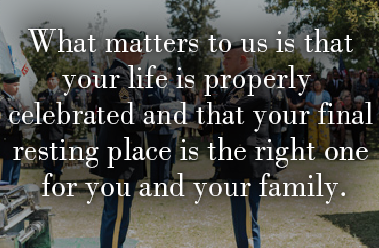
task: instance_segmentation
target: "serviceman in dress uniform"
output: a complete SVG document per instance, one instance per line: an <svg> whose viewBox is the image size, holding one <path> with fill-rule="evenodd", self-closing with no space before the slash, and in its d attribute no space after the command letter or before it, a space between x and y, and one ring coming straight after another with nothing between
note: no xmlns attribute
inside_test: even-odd
<svg viewBox="0 0 379 248"><path fill-rule="evenodd" d="M70 93L74 108L74 110L79 111L86 111L90 102L91 102L91 95L89 94L89 90L80 86L80 85L85 86L87 85L87 78L85 77L81 77L84 75L82 74L77 78L81 78L80 83L79 85L79 79L76 87L71 89ZM87 128L84 122L85 116L84 112L83 114L78 115L78 121L80 124L76 127L76 131L74 137L76 138L83 139L87 139L87 132L88 126Z"/></svg>
<svg viewBox="0 0 379 248"><path fill-rule="evenodd" d="M79 84L79 81L78 80L78 85L74 88L72 88L70 93L71 95L72 101L74 105L80 108L86 108L89 101L88 100L89 95L86 88L82 88ZM86 77L82 77L81 80L81 84L82 86L86 86L87 84L87 79ZM82 74L78 76L80 77L84 75Z"/></svg>
<svg viewBox="0 0 379 248"><path fill-rule="evenodd" d="M160 127L157 125L149 125L144 123L144 112L148 110L155 112L159 110L170 111L170 106L179 106L172 103L166 103L158 105L142 105L142 97L140 89L137 88L136 81L132 74L129 66L140 64L143 53L138 51L130 50L132 44L130 42L134 39L144 40L145 33L129 29L124 29L118 31L114 39L119 41L119 48L120 52L115 52L116 57L110 69L106 75L105 88L98 88L98 104L102 109L104 117L108 115L110 111L117 111L120 117L123 112L130 110L130 103L132 103L133 119L133 124L124 124L120 121L114 126L104 118L105 122L101 127L98 142L98 150L97 155L98 161L98 165L91 170L92 173L104 178L104 184L111 184L115 190L111 195L111 187L105 187L104 206L102 219L100 239L102 248L118 248L122 247L125 240L128 228L130 211L137 181L144 177L144 160L130 160L126 161L126 142L128 141L129 152L132 154L134 148L138 147L143 148L143 131L151 131ZM108 147L118 147L121 151L121 158L110 163L111 154ZM128 187L128 195L119 196L116 183L123 185L123 194ZM114 80L114 88L110 88L111 81L111 75L120 76ZM124 41L128 42L127 47L127 51L123 51ZM134 87L130 87L133 81ZM114 41L114 45L118 44Z"/></svg>
<svg viewBox="0 0 379 248"><path fill-rule="evenodd" d="M87 111L91 111L95 113L95 120L96 120L95 124L90 124L87 126L89 131L92 133L92 137L94 138L93 144L94 142L95 145L96 146L99 134L100 134L100 128L101 126L97 120L98 120L98 112L97 114L99 101L98 96L98 88L95 87L91 90L93 91L89 94L88 95L88 102ZM109 69L105 69L107 70L104 70L103 75L105 75L108 73Z"/></svg>
<svg viewBox="0 0 379 248"><path fill-rule="evenodd" d="M149 105L172 102L175 101L181 101L181 92L177 89L175 85L168 82L168 80L165 82L163 84L161 79L160 87L154 81L152 84L152 88L145 88L143 94L143 105ZM171 159L167 159L171 157L171 153L165 153L166 158L159 158L150 161L150 184L153 189L156 183L161 183L168 184L170 168ZM156 147L158 151L164 147L172 148L172 144L173 136L175 130L165 125L158 130L154 130L147 132L147 138L149 147ZM158 66L156 76L163 75L166 71L165 66L162 64ZM155 157L157 152L151 156ZM166 87L162 87L162 86L167 83Z"/></svg>
<svg viewBox="0 0 379 248"><path fill-rule="evenodd" d="M177 139L178 135L182 128L179 128L174 130L173 138L171 143L171 155L169 173L169 180L174 180L173 173L173 169L174 165L176 162L176 157ZM180 97L182 98L178 101L181 101L183 97L181 91L181 89L176 88L176 86L173 78L170 75L169 82L170 84L174 85L179 94L179 98Z"/></svg>
<svg viewBox="0 0 379 248"><path fill-rule="evenodd" d="M223 147L230 147L232 152L238 148L244 148L246 157L241 160L234 159L228 160L227 148L224 151L223 156L224 160L221 161L221 177L229 180L231 190L230 194L237 194L237 196L231 196L231 205L233 226L238 248L244 248L251 247L260 248L260 230L257 220L262 188L260 184L262 178L265 173L276 174L276 168L275 161L269 159L269 149L261 150L260 154L261 160L257 160L257 147L272 147L272 144L268 142L269 136L269 116L265 115L258 131L259 122L253 111L270 111L270 91L263 83L258 87L257 78L253 78L253 85L258 88L253 87L251 92L253 96L249 96L249 76L258 74L252 67L253 63L253 54L244 52L242 46L242 41L231 43L230 50L224 54L224 58L223 62L225 75L229 75L233 78L240 75L236 82L236 87L232 84L225 93L222 105L213 106L213 111L232 111L234 121L238 118L237 111L239 106L242 110L241 119L244 123L239 125L236 121L234 124L223 125ZM241 196L243 191L243 183L250 183L248 191L248 196ZM241 88L242 82L241 76L246 81L245 86ZM206 108L201 107L201 109L206 112ZM234 192L234 183L236 186L236 192ZM225 48L228 44L224 44Z"/></svg>
<svg viewBox="0 0 379 248"><path fill-rule="evenodd" d="M275 111L281 114L281 120L282 121L278 122L278 115L272 115L272 120L269 125L269 135L271 142L275 148L281 147L281 141L282 133L286 132L287 126L285 119L285 115L284 113L289 111L288 101L287 98L285 88L279 88L275 81L276 80L267 80L267 84L270 90L271 101L270 108L270 112ZM274 74L274 69L270 69L265 72L265 76ZM269 179L277 180L279 179L277 174L273 175L270 175ZM282 169L278 168L277 170L278 172Z"/></svg>
<svg viewBox="0 0 379 248"><path fill-rule="evenodd" d="M216 180L221 178L221 161L219 160L220 156L219 150L220 144L220 137L222 137L222 124L212 124L211 127L211 132L215 149L215 159L213 163L213 167L215 168L215 172L213 176L208 180ZM222 103L223 95L222 90L220 85L222 81L222 77L220 76L224 75L224 71L223 70L219 70L216 74L219 83L215 88L214 86L215 82L216 81L212 80L211 79L210 86L214 87L209 89L210 94L211 95L206 97L206 101L207 103L211 102L213 107ZM217 120L216 116L214 114L212 122L215 123Z"/></svg>
<svg viewBox="0 0 379 248"><path fill-rule="evenodd" d="M18 99L15 98L18 91L20 78L13 74L5 74L3 78L3 89L0 94L0 179L12 185L17 185L20 177L21 160L15 160L16 156L14 147L22 147L22 133L19 129L19 125L15 125L9 122L10 114L14 111L18 111L22 115L22 106ZM18 157L20 159L22 158L22 152L19 152Z"/></svg>
<svg viewBox="0 0 379 248"><path fill-rule="evenodd" d="M275 148L281 147L281 133L287 131L287 125L284 119L284 112L288 112L288 103L286 93L284 88L279 88L275 83L275 79L273 80L267 80L268 87L270 88L271 103L270 107L270 111L275 111L281 114L281 121L278 123L278 115L272 115L272 122L270 122L269 133L271 141ZM272 75L272 77L274 73L274 69L270 69L265 72L265 76ZM272 124L276 122L277 124Z"/></svg>
<svg viewBox="0 0 379 248"><path fill-rule="evenodd" d="M54 117L47 118L47 123L43 123L36 127L36 137L41 140L41 147L47 147L48 157L47 159L43 161L44 170L44 174L51 173L55 176L55 181L53 181L53 177L48 177L48 189L50 190L54 183L59 183L62 174L63 160L63 155L60 148L65 146L65 139L69 139L73 135L74 131L73 120L74 118L72 110L72 102L70 94L65 95L66 91L59 87L59 75L55 72L49 72L46 77L47 85L47 89L39 93L37 98L40 114L42 117L45 112L50 111L54 113ZM70 120L67 122L67 118L65 114L61 115L62 123L66 123L68 124L58 124L58 108L61 104L61 110L69 112ZM57 147L55 156L56 160L52 160L52 150L50 149L53 145Z"/></svg>

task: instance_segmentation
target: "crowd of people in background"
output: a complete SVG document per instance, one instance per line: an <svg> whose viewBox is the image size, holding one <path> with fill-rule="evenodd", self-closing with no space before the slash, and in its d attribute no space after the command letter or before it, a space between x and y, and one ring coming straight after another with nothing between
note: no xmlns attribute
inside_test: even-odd
<svg viewBox="0 0 379 248"><path fill-rule="evenodd" d="M275 147L287 147L291 150L296 147L308 147L309 143L315 148L314 152L324 153L328 147L350 147L354 150L367 146L367 123L376 123L378 114L379 82L379 74L370 67L365 71L357 71L352 69L343 73L334 68L326 74L326 78L320 78L311 66L307 72L297 69L293 82L291 82L291 76L288 72L270 69L263 73L257 72L263 77L271 76L271 80L267 80L271 95L271 110L282 114L280 122L275 115L269 128L270 140ZM168 96L169 92L161 92L157 89L152 93L145 94L143 102L147 104L150 95L157 91L157 102L173 101L180 101L196 105L207 105L210 101L213 105L222 104L223 95L227 94L227 89L222 88L218 85L214 88L214 79L210 81L211 89L209 89L210 95L206 95L206 84L204 80L199 90L195 87L175 89L175 100ZM219 144L219 137L223 136L221 125L209 125L201 129L196 130L188 127L173 131L166 131L170 136L169 140L173 139L172 148L175 152L177 138L187 138L191 139L197 135L201 137L201 142L212 142L217 148ZM77 85L70 93L74 108L85 109L95 111L96 91L92 92ZM78 138L87 138L87 130L97 137L100 127L91 126L85 127L81 125L73 135ZM167 171L160 181L167 183L168 179L174 179L172 172L175 159L175 154L169 163L161 171ZM160 65L155 76L166 75L169 84L175 87L174 78L164 65ZM216 159L219 155L215 154L216 158L213 162L215 173L211 180L219 179L220 169L220 162ZM219 82L222 81L223 70L219 70L215 75ZM300 77L306 78L309 74L305 88ZM357 111L360 112L361 122L357 121ZM147 137L152 136L149 131Z"/></svg>
<svg viewBox="0 0 379 248"><path fill-rule="evenodd" d="M283 114L280 123L276 124L270 123L270 138L275 147L283 146L291 149L295 147L307 147L310 142L317 152L324 153L328 147L350 147L355 150L361 147L366 147L366 127L368 122L377 123L378 103L379 74L372 67L359 71L351 69L345 73L338 71L336 67L327 72L326 78L320 78L311 66L307 71L297 70L292 87L290 74L285 71L270 69L263 73L256 72L262 76L270 75L274 78L271 91L272 102L271 110L283 113L289 111L296 114ZM205 80L199 89L194 88L181 88L182 101L187 103L196 105L201 104L206 105L209 101L213 104L219 104L226 90L219 86L213 89L210 97L205 95ZM198 135L202 142L217 142L217 137L221 136L220 129L213 125L202 129L196 130L189 128L181 128L175 136L185 137L190 139ZM355 112L359 110L365 123L357 123L352 120L356 117ZM304 88L299 75L310 75ZM174 85L174 78L170 72L164 72L170 83ZM224 71L220 70L215 75L221 82ZM73 101L77 98L74 94L79 92L76 87L73 91ZM308 115L302 116L304 111L308 111ZM330 106L322 103L332 103ZM279 77L283 77L281 83ZM216 160L216 169L218 164Z"/></svg>
<svg viewBox="0 0 379 248"><path fill-rule="evenodd" d="M306 73L301 69L296 71L293 88L290 81L290 73L279 70L269 70L264 73L258 72L262 76L272 75L275 80L275 85L271 90L272 104L271 109L283 113L288 110L297 114L283 114L282 119L287 119L277 124L270 123L270 139L276 147L282 146L290 149L294 147L307 147L310 142L317 152L324 153L328 147L350 147L355 150L361 147L366 147L367 123L376 123L378 111L378 96L379 74L370 67L365 70L358 71L351 69L345 72L338 71L336 67L329 71L326 78L320 78L311 66ZM197 103L205 104L209 101L204 98L205 85L200 89ZM310 75L304 88L298 75ZM212 136L210 132L200 132L200 135L207 137ZM356 111L360 112L362 122L357 119ZM331 106L322 103L331 103ZM280 77L284 77L281 82ZM302 116L308 110L307 114Z"/></svg>

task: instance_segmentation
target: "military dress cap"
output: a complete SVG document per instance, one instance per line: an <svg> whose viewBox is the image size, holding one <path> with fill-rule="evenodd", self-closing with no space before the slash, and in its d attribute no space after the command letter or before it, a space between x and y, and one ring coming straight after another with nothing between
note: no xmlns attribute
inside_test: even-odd
<svg viewBox="0 0 379 248"><path fill-rule="evenodd" d="M48 78L59 77L59 74L55 72L49 72L46 77L46 80L50 79Z"/></svg>
<svg viewBox="0 0 379 248"><path fill-rule="evenodd" d="M164 65L162 64L161 64L157 67L157 71L165 71L166 69Z"/></svg>
<svg viewBox="0 0 379 248"><path fill-rule="evenodd" d="M270 69L266 71L265 71L264 75L266 76L270 74L273 74L275 72L274 69Z"/></svg>
<svg viewBox="0 0 379 248"><path fill-rule="evenodd" d="M216 76L217 78L221 76L222 75L224 75L224 70L219 70L218 72L217 70Z"/></svg>
<svg viewBox="0 0 379 248"><path fill-rule="evenodd" d="M115 37L115 39L123 39L130 42L131 41L134 39L142 40L145 38L146 34L144 31L138 31L130 29L123 29L118 31Z"/></svg>
<svg viewBox="0 0 379 248"><path fill-rule="evenodd" d="M8 83L20 82L19 81L20 77L12 73L7 73L9 74L5 74L3 77L3 82Z"/></svg>
<svg viewBox="0 0 379 248"><path fill-rule="evenodd" d="M243 41L241 40L239 41L231 42L230 49L230 50L238 48L242 48L243 46ZM225 41L222 43L223 49L225 52L229 46L227 41ZM250 42L246 42L245 49L247 50L251 48L250 44L248 43ZM223 53L225 53L224 51Z"/></svg>

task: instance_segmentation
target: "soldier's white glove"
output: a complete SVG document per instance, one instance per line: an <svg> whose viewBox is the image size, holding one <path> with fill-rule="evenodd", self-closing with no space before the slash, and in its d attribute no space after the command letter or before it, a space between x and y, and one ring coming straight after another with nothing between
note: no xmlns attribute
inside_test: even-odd
<svg viewBox="0 0 379 248"><path fill-rule="evenodd" d="M39 134L37 134L36 137L38 140L41 140L41 135Z"/></svg>
<svg viewBox="0 0 379 248"><path fill-rule="evenodd" d="M65 134L64 137L65 140L69 139L73 136L66 134Z"/></svg>
<svg viewBox="0 0 379 248"><path fill-rule="evenodd" d="M161 103L159 106L160 111L170 111L171 109L171 103Z"/></svg>
<svg viewBox="0 0 379 248"><path fill-rule="evenodd" d="M134 170L134 168L128 168L124 173L123 175L123 179L126 179L127 180L131 178L133 174Z"/></svg>
<svg viewBox="0 0 379 248"><path fill-rule="evenodd" d="M285 127L281 127L281 131L282 133L287 131L287 128Z"/></svg>
<svg viewBox="0 0 379 248"><path fill-rule="evenodd" d="M182 108L182 103L180 102L172 102L168 103L161 103L159 106L161 111L163 111L182 110L183 106Z"/></svg>

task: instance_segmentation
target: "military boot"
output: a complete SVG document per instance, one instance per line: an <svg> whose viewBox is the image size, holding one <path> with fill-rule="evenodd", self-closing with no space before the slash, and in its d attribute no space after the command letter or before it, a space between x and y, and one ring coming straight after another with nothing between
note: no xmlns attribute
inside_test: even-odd
<svg viewBox="0 0 379 248"><path fill-rule="evenodd" d="M220 170L221 172L220 168L215 168L215 175L214 173L213 177L209 178L209 180L214 181L218 179L221 179L220 174Z"/></svg>
<svg viewBox="0 0 379 248"><path fill-rule="evenodd" d="M53 183L60 183L60 175L55 175L55 182Z"/></svg>
<svg viewBox="0 0 379 248"><path fill-rule="evenodd" d="M49 177L48 176L47 183L48 183L47 187L46 187L48 192L51 192L52 190L52 188L54 183L53 176Z"/></svg>
<svg viewBox="0 0 379 248"><path fill-rule="evenodd" d="M173 173L172 175L173 165L175 164L171 163L170 162L169 175L169 180L174 180Z"/></svg>
<svg viewBox="0 0 379 248"><path fill-rule="evenodd" d="M55 175L55 179L54 184L56 184L55 189L56 194L60 194L62 189L61 190L61 185L56 183L60 183L60 179L61 175Z"/></svg>

